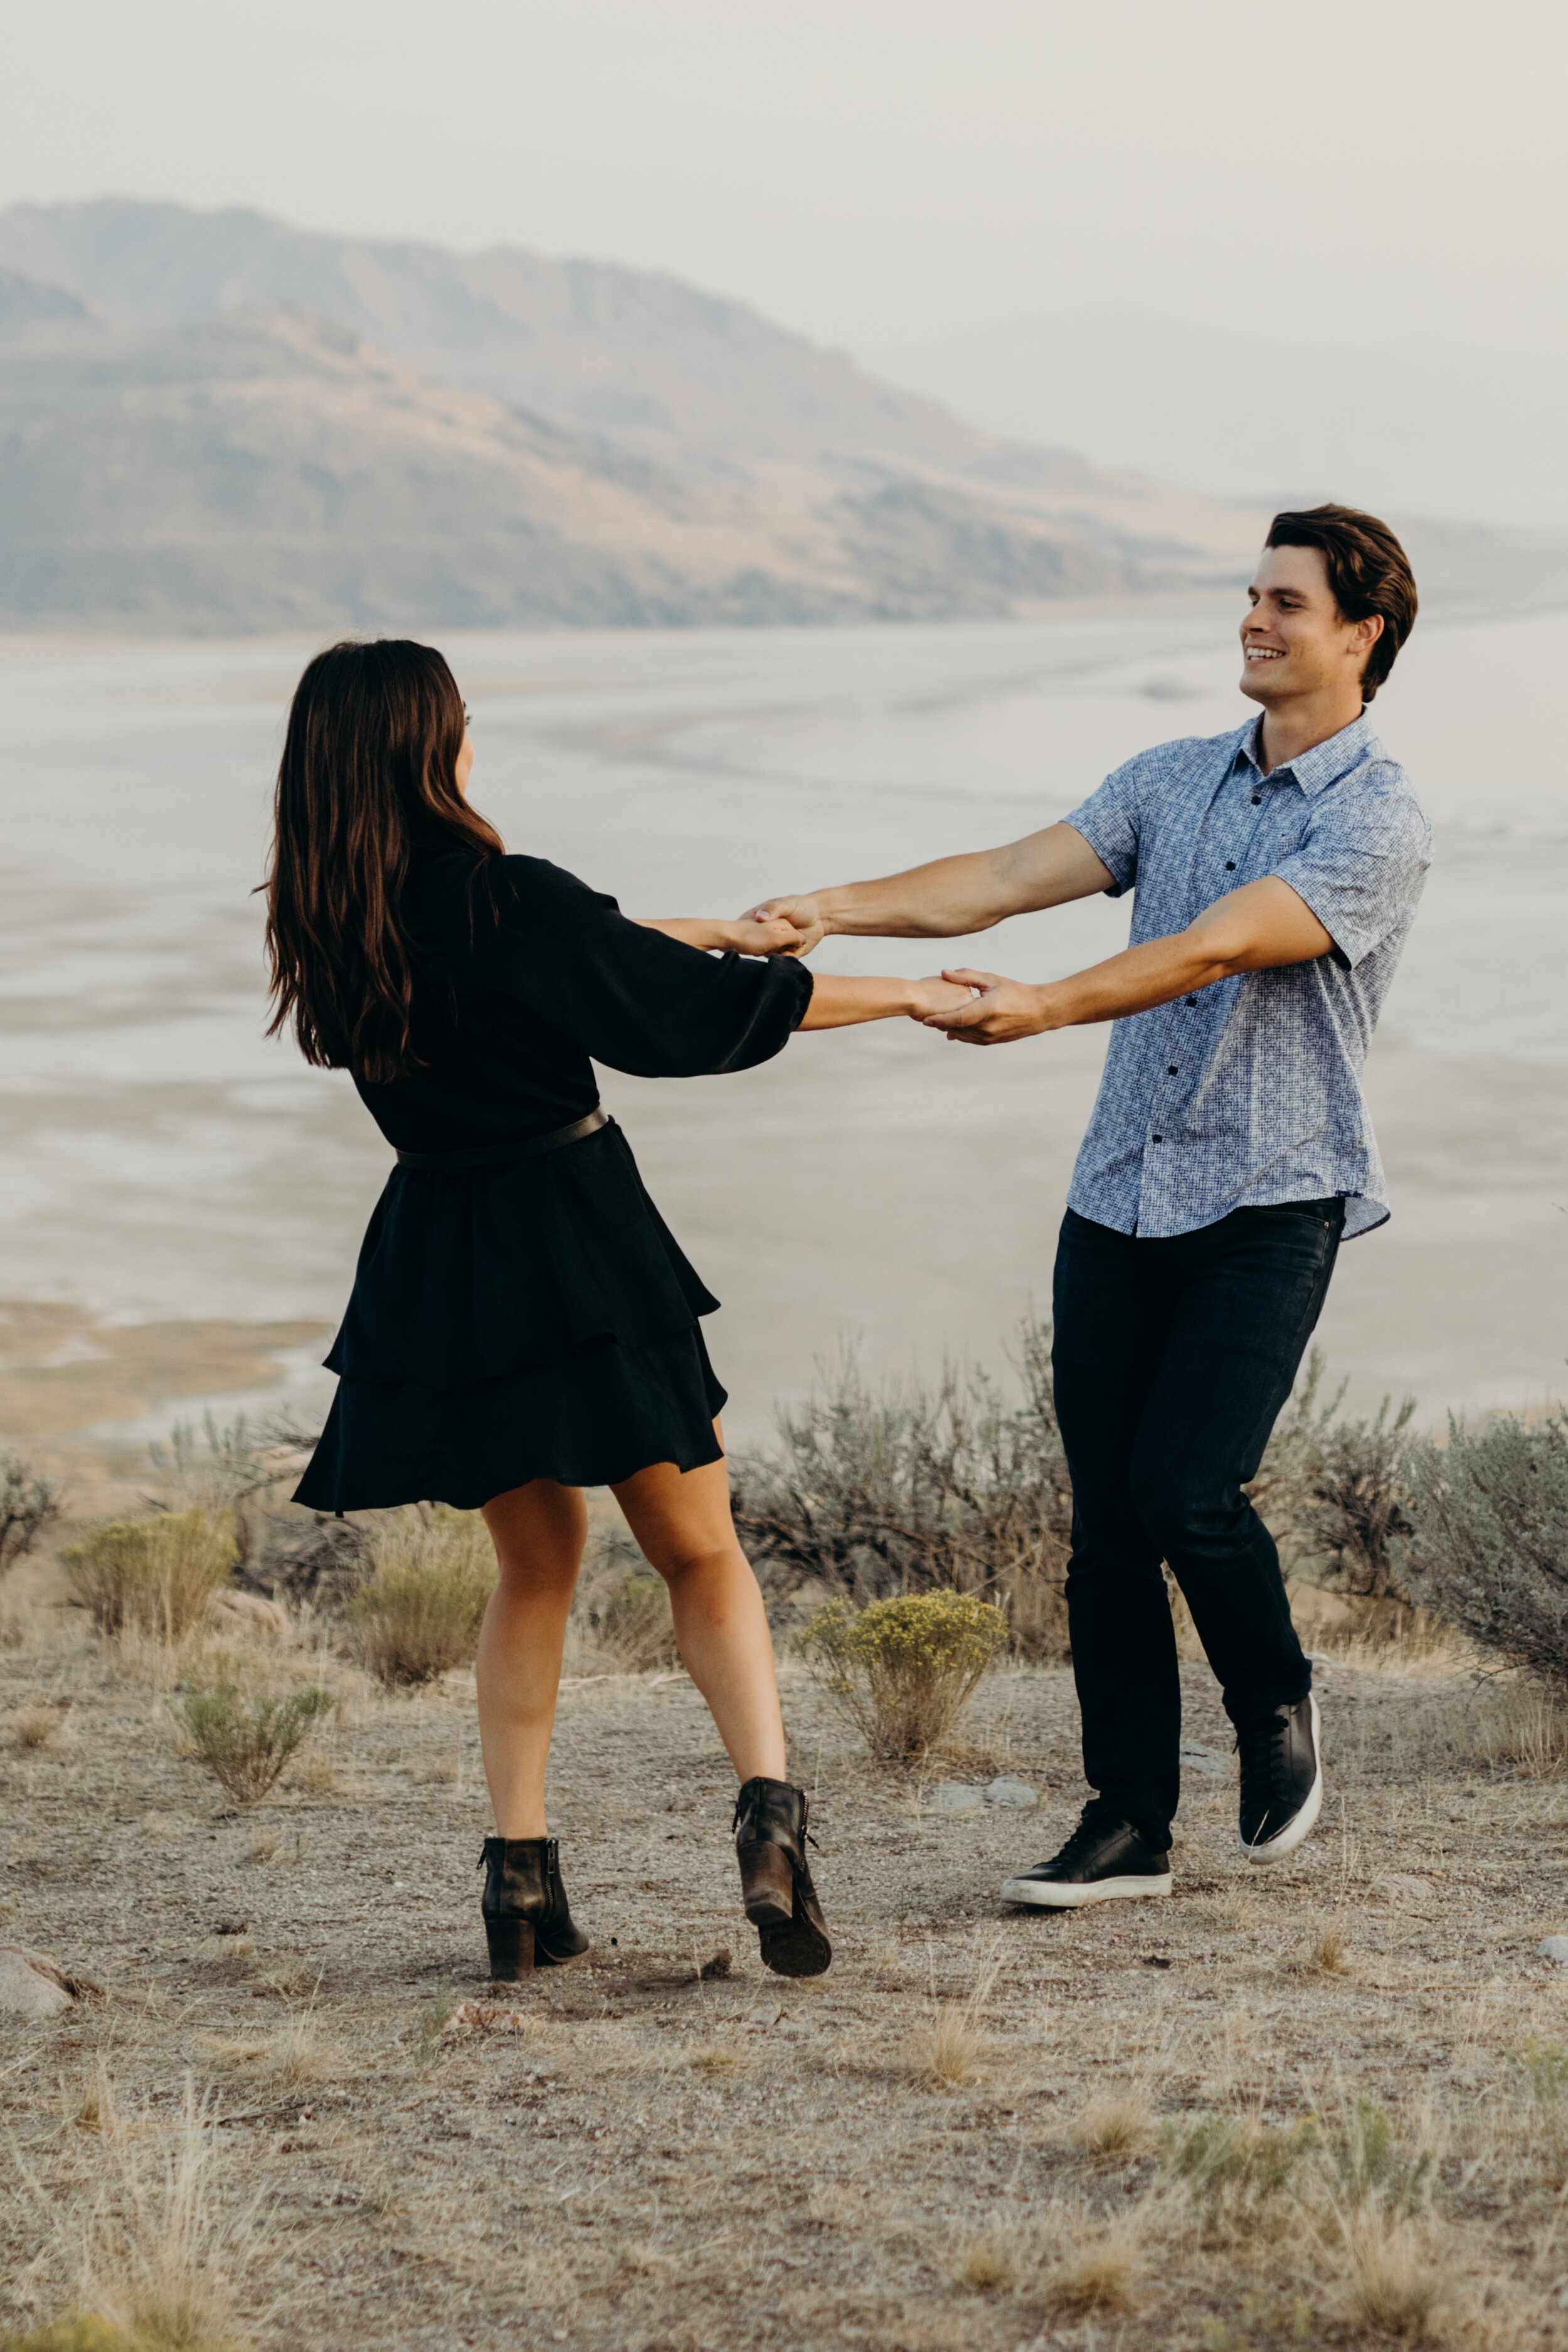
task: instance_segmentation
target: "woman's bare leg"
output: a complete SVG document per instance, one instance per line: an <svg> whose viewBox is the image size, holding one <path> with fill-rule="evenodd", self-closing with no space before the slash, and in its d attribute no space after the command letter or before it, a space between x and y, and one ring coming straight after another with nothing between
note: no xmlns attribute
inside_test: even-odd
<svg viewBox="0 0 1568 2352"><path fill-rule="evenodd" d="M540 1478L493 1498L482 1510L497 1552L500 1576L485 1612L476 1663L479 1717L484 1766L498 1835L510 1840L545 1836L544 1776L555 1711L568 1614L586 1538L586 1508L582 1490Z"/></svg>
<svg viewBox="0 0 1568 2352"><path fill-rule="evenodd" d="M639 1548L668 1586L678 1646L684 1664L707 1702L741 1782L760 1775L781 1781L785 1776L785 1745L770 1634L759 1587L735 1535L731 1514L727 1465L722 1461L682 1474L672 1465L654 1465L613 1489Z"/></svg>

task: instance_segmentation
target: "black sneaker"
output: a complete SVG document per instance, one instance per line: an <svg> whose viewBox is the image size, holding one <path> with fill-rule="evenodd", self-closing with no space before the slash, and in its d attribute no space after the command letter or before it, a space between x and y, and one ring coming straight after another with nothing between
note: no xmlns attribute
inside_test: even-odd
<svg viewBox="0 0 1568 2352"><path fill-rule="evenodd" d="M1037 1907L1070 1908L1110 1899L1170 1895L1172 1884L1168 1853L1155 1850L1130 1822L1092 1804L1086 1807L1076 1830L1054 1858L1004 1882L1000 1892L1005 1902Z"/></svg>
<svg viewBox="0 0 1568 2352"><path fill-rule="evenodd" d="M1319 1708L1311 1694L1293 1706L1284 1706L1237 1731L1240 1774L1239 1842L1249 1861L1262 1866L1284 1858L1302 1843L1319 1818L1323 1792Z"/></svg>

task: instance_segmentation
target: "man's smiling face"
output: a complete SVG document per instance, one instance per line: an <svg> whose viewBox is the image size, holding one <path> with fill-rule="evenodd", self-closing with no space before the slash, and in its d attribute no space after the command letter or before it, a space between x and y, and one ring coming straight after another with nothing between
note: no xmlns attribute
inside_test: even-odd
<svg viewBox="0 0 1568 2352"><path fill-rule="evenodd" d="M1239 628L1244 656L1241 691L1269 707L1340 689L1359 679L1382 624L1379 618L1349 623L1340 613L1321 550L1311 547L1265 548L1248 591L1249 609Z"/></svg>

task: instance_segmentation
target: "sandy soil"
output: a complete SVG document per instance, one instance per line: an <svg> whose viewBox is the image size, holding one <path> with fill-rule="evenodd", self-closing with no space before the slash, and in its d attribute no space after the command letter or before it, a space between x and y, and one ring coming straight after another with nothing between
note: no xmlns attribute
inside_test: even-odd
<svg viewBox="0 0 1568 2352"><path fill-rule="evenodd" d="M1294 1864L1252 1872L1235 1850L1233 1784L1194 1770L1184 1803L1173 1901L1054 1918L1004 1910L1000 1877L1053 1849L1079 1802L1069 1675L1007 1668L983 1685L942 1776L980 1783L1005 1770L1041 1791L1038 1811L943 1816L926 1780L875 1768L797 1667L784 1668L795 1768L811 1790L835 1968L809 1985L766 1977L740 1914L727 1833L732 1781L701 1704L684 1676L622 1676L584 1651L563 1696L551 1790L568 1885L595 1948L586 1965L488 1993L474 1864L487 1826L468 1675L394 1696L309 1641L231 1662L254 1677L330 1679L343 1706L268 1803L241 1813L173 1740L166 1660L96 1642L30 1564L12 1576L0 1683L5 1820L0 1937L42 1949L105 1988L49 2021L0 2021L0 2092L12 2185L0 2209L0 2339L91 2299L136 2285L155 2342L268 2346L542 2344L662 2352L842 2341L883 2348L1332 2345L1399 2332L1461 2345L1568 2344L1567 2142L1550 2052L1568 2028L1568 1977L1535 1952L1567 1920L1558 1732L1530 1699L1446 1661L1347 1658L1321 1675L1332 1791L1321 1830ZM1197 2124L1281 2133L1310 2117L1319 2143L1265 2206L1195 2197L1173 2159ZM1396 2158L1356 2185L1346 2165L1359 2099L1390 2119ZM1212 1680L1189 1665L1188 1738L1228 1749ZM201 2287L175 2333L157 2272ZM1398 2179L1428 2157L1402 2217Z"/></svg>

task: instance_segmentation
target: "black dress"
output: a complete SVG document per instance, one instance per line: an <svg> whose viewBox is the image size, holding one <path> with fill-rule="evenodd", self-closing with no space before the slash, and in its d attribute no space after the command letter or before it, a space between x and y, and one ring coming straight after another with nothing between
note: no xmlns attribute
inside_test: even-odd
<svg viewBox="0 0 1568 2352"><path fill-rule="evenodd" d="M430 1499L470 1509L539 1475L578 1486L616 1483L657 1462L690 1468L722 1458L711 1425L726 1397L710 1365L697 1318L717 1307L645 1192L624 1133L612 1122L561 1150L464 1172L395 1165L369 1223L346 1316L326 1363L341 1381L325 1429L293 1499L333 1513ZM615 902L544 860L513 856L479 866L471 854L435 844L419 858L403 899L404 920L420 952L414 1029L426 1066L386 1086L355 1082L388 1142L401 1153L483 1157L578 1122L598 1104L592 1060L640 1076L689 1076L751 1067L780 1052L808 1007L813 982L799 961L710 956L624 919Z"/></svg>

